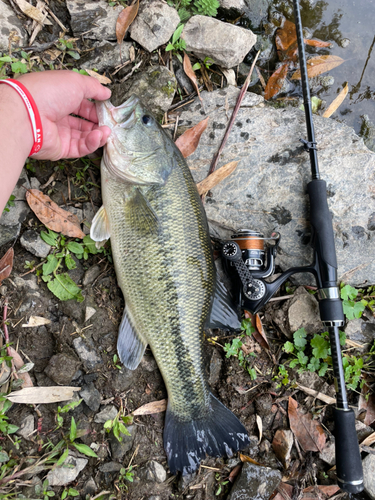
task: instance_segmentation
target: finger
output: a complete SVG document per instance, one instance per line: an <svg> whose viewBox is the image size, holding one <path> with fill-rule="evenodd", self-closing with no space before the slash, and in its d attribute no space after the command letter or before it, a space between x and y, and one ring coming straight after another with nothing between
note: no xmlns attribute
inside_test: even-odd
<svg viewBox="0 0 375 500"><path fill-rule="evenodd" d="M108 136L108 131L105 131L100 128L87 132L83 132L79 134L77 131L72 132L70 143L70 147L66 157L71 158L78 158L92 153L100 147L104 145Z"/></svg>
<svg viewBox="0 0 375 500"><path fill-rule="evenodd" d="M86 119L94 123L98 123L98 119L96 109L95 103L86 99L85 98L73 113L74 114Z"/></svg>
<svg viewBox="0 0 375 500"><path fill-rule="evenodd" d="M88 76L83 75L79 75L83 79L82 82L84 85L84 97L87 99L94 99L100 101L109 99L111 95L111 91L107 88L100 84L95 78Z"/></svg>
<svg viewBox="0 0 375 500"><path fill-rule="evenodd" d="M68 127L73 130L76 130L80 132L88 132L92 130L97 124L93 123L92 121L88 121L83 119L71 116L68 116Z"/></svg>

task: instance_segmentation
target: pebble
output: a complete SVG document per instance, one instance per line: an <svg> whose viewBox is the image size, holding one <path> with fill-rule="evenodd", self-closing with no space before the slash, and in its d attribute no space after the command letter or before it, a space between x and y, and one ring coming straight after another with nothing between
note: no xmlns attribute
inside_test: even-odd
<svg viewBox="0 0 375 500"><path fill-rule="evenodd" d="M23 27L23 23L17 16L14 10L6 3L0 0L0 23L1 27L0 32L0 51L8 53L9 49L9 36L12 31L15 32L17 36L15 37L16 41L12 44L14 49L14 46L19 46L23 47L27 45L28 41L27 35Z"/></svg>
<svg viewBox="0 0 375 500"><path fill-rule="evenodd" d="M335 442L333 436L330 441L326 444L322 452L319 453L319 458L331 466L335 465L336 461L335 450Z"/></svg>
<svg viewBox="0 0 375 500"><path fill-rule="evenodd" d="M314 333L322 328L319 311L319 306L316 298L307 292L304 287L301 286L295 291L294 296L289 302L288 317L290 329L292 333L296 332L298 329L303 328L309 333Z"/></svg>
<svg viewBox="0 0 375 500"><path fill-rule="evenodd" d="M32 254L40 258L46 258L49 253L52 247L45 242L44 242L40 236L35 230L29 230L24 232L20 239L20 242L23 247Z"/></svg>
<svg viewBox="0 0 375 500"><path fill-rule="evenodd" d="M123 467L123 465L117 462L115 462L111 461L113 462L108 462L99 466L99 470L104 473L108 473L117 472Z"/></svg>
<svg viewBox="0 0 375 500"><path fill-rule="evenodd" d="M86 404L91 410L95 412L99 409L101 401L101 395L92 382L83 387L83 388L79 393L81 398L83 399Z"/></svg>
<svg viewBox="0 0 375 500"><path fill-rule="evenodd" d="M80 472L84 469L88 462L88 459L78 458L74 456L70 453L62 467L58 467L48 473L46 478L49 482L49 486L64 486L70 483L76 479Z"/></svg>
<svg viewBox="0 0 375 500"><path fill-rule="evenodd" d="M375 455L369 454L362 462L363 467L364 481L364 489L371 499L375 500Z"/></svg>
<svg viewBox="0 0 375 500"><path fill-rule="evenodd" d="M345 333L347 337L351 340L363 345L363 349L367 349L367 345L373 341L375 337L375 324L370 323L365 321L361 318L356 318L349 321L345 328Z"/></svg>
<svg viewBox="0 0 375 500"><path fill-rule="evenodd" d="M135 425L131 425L126 427L129 432L130 436L120 433L121 438L122 436L122 440L120 443L117 439L112 433L109 438L112 454L112 458L117 461L121 462L128 451L130 451L133 445L135 437L137 431L137 427Z"/></svg>
<svg viewBox="0 0 375 500"><path fill-rule="evenodd" d="M94 265L87 270L84 275L82 283L84 287L85 287L92 284L99 275L101 271L100 272L100 268L98 265Z"/></svg>
<svg viewBox="0 0 375 500"><path fill-rule="evenodd" d="M123 10L123 6L119 5L109 8L108 3L104 0L67 0L66 4L71 18L70 23L71 28L75 37L81 37L97 40L116 40L116 23L119 13Z"/></svg>
<svg viewBox="0 0 375 500"><path fill-rule="evenodd" d="M82 498L87 498L87 496L92 497L90 496L94 495L98 488L93 478L91 476L84 485L82 491Z"/></svg>
<svg viewBox="0 0 375 500"><path fill-rule="evenodd" d="M112 405L108 405L100 412L95 415L94 420L97 423L104 423L109 420L113 420L117 415L118 411L116 407Z"/></svg>
<svg viewBox="0 0 375 500"><path fill-rule="evenodd" d="M237 478L228 497L228 500L268 500L279 484L282 478L281 471L265 467L258 466L250 463L244 463L241 473Z"/></svg>
<svg viewBox="0 0 375 500"><path fill-rule="evenodd" d="M209 384L212 386L216 385L219 381L223 362L222 358L219 353L217 349L214 349L210 362L210 367Z"/></svg>
<svg viewBox="0 0 375 500"><path fill-rule="evenodd" d="M64 354L59 354L52 356L45 370L46 375L55 382L59 385L69 385L71 382L77 370L81 363L76 359L71 356Z"/></svg>
<svg viewBox="0 0 375 500"><path fill-rule="evenodd" d="M27 440L31 440L32 439L30 435L32 434L35 428L34 421L34 416L32 415L27 415L23 420L20 427L17 431L16 434Z"/></svg>
<svg viewBox="0 0 375 500"><path fill-rule="evenodd" d="M97 369L101 366L103 362L101 358L97 353L94 346L93 342L90 340L86 340L86 342L80 337L78 337L73 340L73 345L79 357L84 364L87 371L93 371Z"/></svg>
<svg viewBox="0 0 375 500"><path fill-rule="evenodd" d="M155 481L159 483L163 483L166 479L167 475L166 471L162 465L155 461L152 460L147 463L146 468L146 479L150 481Z"/></svg>

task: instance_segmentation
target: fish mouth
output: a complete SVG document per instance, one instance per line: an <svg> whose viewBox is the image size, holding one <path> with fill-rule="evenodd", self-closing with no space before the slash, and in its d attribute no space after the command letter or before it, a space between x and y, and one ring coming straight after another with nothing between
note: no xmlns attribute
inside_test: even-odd
<svg viewBox="0 0 375 500"><path fill-rule="evenodd" d="M138 97L132 94L124 103L117 107L114 106L109 100L105 101L96 101L96 106L99 123L100 126L105 125L109 126L112 129L118 126L125 129L128 129L135 125L136 121L136 108L139 103Z"/></svg>

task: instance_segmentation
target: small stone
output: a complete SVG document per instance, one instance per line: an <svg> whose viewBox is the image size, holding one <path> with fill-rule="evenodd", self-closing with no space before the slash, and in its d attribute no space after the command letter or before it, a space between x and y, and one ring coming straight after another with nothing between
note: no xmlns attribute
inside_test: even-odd
<svg viewBox="0 0 375 500"><path fill-rule="evenodd" d="M24 418L22 422L20 427L16 433L18 435L22 437L27 440L31 440L32 439L31 435L33 432L35 428L34 423L34 416L32 415L28 415L28 416Z"/></svg>
<svg viewBox="0 0 375 500"><path fill-rule="evenodd" d="M370 454L362 461L364 480L364 489L371 499L375 500L375 455Z"/></svg>
<svg viewBox="0 0 375 500"><path fill-rule="evenodd" d="M0 1L0 51L8 53L9 49L9 39L11 39L13 48L19 46L23 47L27 45L28 41L26 33L23 27L23 23L17 16L14 11L7 3Z"/></svg>
<svg viewBox="0 0 375 500"><path fill-rule="evenodd" d="M6 226L14 226L25 221L26 218L30 211L30 209L26 202L22 201L14 201L14 206L9 207L9 212L4 212L1 216L1 225Z"/></svg>
<svg viewBox="0 0 375 500"><path fill-rule="evenodd" d="M90 340L85 341L80 337L78 337L73 340L73 345L79 357L84 364L86 371L93 371L98 369L103 363L102 359L100 358L95 349L93 342Z"/></svg>
<svg viewBox="0 0 375 500"><path fill-rule="evenodd" d="M335 465L336 461L335 450L335 443L334 438L330 438L332 439L327 443L326 444L322 452L319 453L319 458L331 466Z"/></svg>
<svg viewBox="0 0 375 500"><path fill-rule="evenodd" d="M88 462L88 459L78 458L70 454L69 454L62 467L58 467L48 473L46 479L48 480L49 486L64 486L70 483L76 479L80 472L84 469Z"/></svg>
<svg viewBox="0 0 375 500"><path fill-rule="evenodd" d="M66 4L71 17L70 24L72 30L75 37L81 37L97 40L116 40L116 23L119 13L123 10L123 6L119 5L114 7L109 7L108 3L104 0L67 0Z"/></svg>
<svg viewBox="0 0 375 500"><path fill-rule="evenodd" d="M365 439L371 434L374 432L372 428L362 422L356 419L355 423L355 427L359 443L360 443Z"/></svg>
<svg viewBox="0 0 375 500"><path fill-rule="evenodd" d="M351 340L363 345L363 348L367 348L367 344L372 343L375 337L375 324L370 323L365 321L361 318L356 318L350 321L349 321L345 328L345 333L347 337Z"/></svg>
<svg viewBox="0 0 375 500"><path fill-rule="evenodd" d="M91 234L90 233L91 224L96 212L93 207L92 204L87 202L83 204L83 214L84 218L83 223L83 232L87 235Z"/></svg>
<svg viewBox="0 0 375 500"><path fill-rule="evenodd" d="M96 309L95 309L91 307L86 307L85 316L85 323L96 313Z"/></svg>
<svg viewBox="0 0 375 500"><path fill-rule="evenodd" d="M227 500L268 500L277 487L281 480L282 476L280 471L266 467L262 467L246 462L243 466L241 473L237 478L233 486L230 494Z"/></svg>
<svg viewBox="0 0 375 500"><path fill-rule="evenodd" d="M123 466L123 465L117 462L108 462L98 467L101 472L108 473L116 472L120 471Z"/></svg>
<svg viewBox="0 0 375 500"><path fill-rule="evenodd" d="M113 459L120 462L123 460L125 454L130 451L133 446L134 441L137 430L137 428L135 425L126 426L130 436L120 433L120 437L121 435L123 441L119 442L116 437L112 434L109 439L111 448L112 456Z"/></svg>
<svg viewBox="0 0 375 500"><path fill-rule="evenodd" d="M80 59L80 67L83 69L96 69L100 74L109 68L113 69L115 67L121 64L121 54L123 62L129 60L129 51L132 44L128 42L123 42L120 47L116 42L113 43L106 40L94 42L91 48L93 49ZM83 207L85 213L85 205L91 206L91 203L85 203ZM89 222L90 224L93 218Z"/></svg>
<svg viewBox="0 0 375 500"><path fill-rule="evenodd" d="M317 302L316 298L307 292L304 287L299 287L296 291L292 300L290 300L288 312L289 325L292 333L296 332L299 328L305 328L307 333L314 333L320 330L322 326L320 318L318 302Z"/></svg>
<svg viewBox="0 0 375 500"><path fill-rule="evenodd" d="M84 485L82 491L82 498L87 498L87 496L92 497L90 496L94 495L98 488L93 478L91 476L86 483Z"/></svg>
<svg viewBox="0 0 375 500"><path fill-rule="evenodd" d="M166 471L162 465L155 461L150 461L147 463L146 478L147 480L151 481L155 481L159 483L163 483L166 479L167 476Z"/></svg>
<svg viewBox="0 0 375 500"><path fill-rule="evenodd" d="M35 189L39 190L40 188L41 183L40 182L36 177L31 177L30 179L30 183L31 189Z"/></svg>
<svg viewBox="0 0 375 500"><path fill-rule="evenodd" d="M77 370L81 363L76 359L72 357L65 354L58 354L53 356L52 356L45 370L46 375L51 379L58 385L69 385L71 382Z"/></svg>
<svg viewBox="0 0 375 500"><path fill-rule="evenodd" d="M46 258L49 253L52 247L45 242L44 242L40 236L36 231L32 230L28 230L21 235L20 241L21 245L28 251L32 254L40 258Z"/></svg>
<svg viewBox="0 0 375 500"><path fill-rule="evenodd" d="M4 225L3 226L0 222L0 247L1 247L11 241L16 239L19 235L20 234L21 224L9 225L10 226Z"/></svg>
<svg viewBox="0 0 375 500"><path fill-rule="evenodd" d="M180 18L176 9L159 0L148 0L141 2L137 16L130 27L130 34L132 39L136 41L150 53L162 45L168 42L180 22Z"/></svg>
<svg viewBox="0 0 375 500"><path fill-rule="evenodd" d="M344 48L348 47L350 43L350 39L346 38L342 38L339 42L338 44L343 48Z"/></svg>
<svg viewBox="0 0 375 500"><path fill-rule="evenodd" d="M220 375L222 367L223 361L217 349L214 349L210 362L210 367L209 384L212 386L216 385L219 381L220 379Z"/></svg>
<svg viewBox="0 0 375 500"><path fill-rule="evenodd" d="M84 275L82 283L84 287L85 287L92 284L99 275L101 271L100 272L100 268L98 265L94 265L87 270Z"/></svg>
<svg viewBox="0 0 375 500"><path fill-rule="evenodd" d="M101 401L101 395L92 382L88 384L79 392L80 396L91 410L95 412L99 409Z"/></svg>
<svg viewBox="0 0 375 500"><path fill-rule="evenodd" d="M108 405L110 406L107 406L100 412L95 415L94 420L97 423L104 423L108 421L109 420L113 420L117 415L118 411L116 407L112 405Z"/></svg>
<svg viewBox="0 0 375 500"><path fill-rule="evenodd" d="M27 190L31 187L27 172L25 168L23 168L20 176L18 179L17 183L12 192L12 194L15 198L15 200L20 201L26 201L26 194Z"/></svg>

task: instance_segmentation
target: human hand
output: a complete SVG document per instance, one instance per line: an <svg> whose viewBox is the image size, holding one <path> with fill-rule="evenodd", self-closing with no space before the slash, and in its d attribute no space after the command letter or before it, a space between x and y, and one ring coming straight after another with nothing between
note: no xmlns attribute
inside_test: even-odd
<svg viewBox="0 0 375 500"><path fill-rule="evenodd" d="M110 134L110 127L103 126L99 127L95 104L87 99L104 100L109 98L111 94L110 90L104 87L96 79L68 70L57 70L53 71L37 72L23 75L18 79L30 92L39 110L43 129L43 145L41 150L32 157L55 161L62 158L76 158L84 156L93 152L98 148L104 145Z"/></svg>

